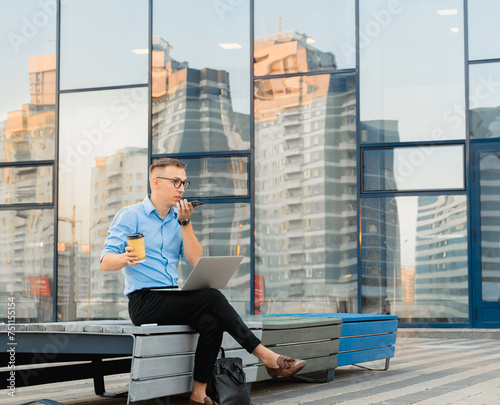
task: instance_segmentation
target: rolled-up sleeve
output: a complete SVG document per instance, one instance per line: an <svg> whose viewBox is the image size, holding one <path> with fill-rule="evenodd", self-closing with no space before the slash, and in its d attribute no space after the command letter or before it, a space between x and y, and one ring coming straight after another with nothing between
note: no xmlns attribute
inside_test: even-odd
<svg viewBox="0 0 500 405"><path fill-rule="evenodd" d="M116 214L108 231L108 236L105 241L103 251L102 249L100 260L102 262L103 257L108 253L120 254L125 252L125 247L128 246L127 241L127 236L132 233L136 232L137 226L137 220L135 216L128 207L125 207Z"/></svg>

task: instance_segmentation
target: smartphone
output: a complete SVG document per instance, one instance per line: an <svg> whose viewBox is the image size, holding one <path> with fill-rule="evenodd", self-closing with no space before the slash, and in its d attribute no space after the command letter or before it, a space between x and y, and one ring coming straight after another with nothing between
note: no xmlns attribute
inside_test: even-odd
<svg viewBox="0 0 500 405"><path fill-rule="evenodd" d="M198 200L195 200L190 202L193 206L193 208L197 206L205 204L203 202Z"/></svg>

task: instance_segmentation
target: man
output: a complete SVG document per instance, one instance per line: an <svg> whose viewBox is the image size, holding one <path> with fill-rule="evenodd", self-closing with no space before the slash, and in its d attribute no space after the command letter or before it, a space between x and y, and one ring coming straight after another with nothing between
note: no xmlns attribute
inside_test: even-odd
<svg viewBox="0 0 500 405"><path fill-rule="evenodd" d="M111 271L122 269L125 277L125 294L129 300L129 312L132 322L136 325L149 323L166 324L190 324L200 335L196 350L192 392L189 405L214 404L206 394L206 386L211 377L212 368L220 349L223 332L226 331L248 351L260 359L270 375L291 376L305 367L305 361L280 356L262 345L260 341L248 328L220 291L213 289L165 292L149 291L155 287L176 287L178 278L177 266L182 256L190 266L194 267L202 255L202 248L195 235L190 219L194 207L181 197L189 185L185 170L186 164L174 159L162 158L154 161L149 170L151 194L140 203L123 208L117 213L109 230L101 256L101 269ZM146 261L136 264L137 254L127 244L127 234L144 233L146 249Z"/></svg>

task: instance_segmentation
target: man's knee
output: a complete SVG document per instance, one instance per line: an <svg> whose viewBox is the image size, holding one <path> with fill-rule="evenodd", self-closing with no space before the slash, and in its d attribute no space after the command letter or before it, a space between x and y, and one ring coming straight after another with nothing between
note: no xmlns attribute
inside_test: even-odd
<svg viewBox="0 0 500 405"><path fill-rule="evenodd" d="M223 328L221 322L213 315L208 313L200 316L200 317L196 322L195 328L200 334L203 333L218 334L223 335Z"/></svg>

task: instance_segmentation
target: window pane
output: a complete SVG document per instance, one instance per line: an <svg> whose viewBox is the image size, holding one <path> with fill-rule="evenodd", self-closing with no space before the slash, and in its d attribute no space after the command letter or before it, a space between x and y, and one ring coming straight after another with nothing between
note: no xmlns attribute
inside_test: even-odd
<svg viewBox="0 0 500 405"><path fill-rule="evenodd" d="M184 198L205 197L217 197L232 196L241 197L249 195L248 174L248 157L233 157L186 159L181 159L189 166L186 168L188 179L191 183L188 190L184 193Z"/></svg>
<svg viewBox="0 0 500 405"><path fill-rule="evenodd" d="M255 0L254 75L259 76L277 74L321 71L339 69L354 68L356 64L355 37L355 2L351 0L342 0L333 2L329 0L310 0L306 3L298 0L276 0L272 1L262 0Z"/></svg>
<svg viewBox="0 0 500 405"><path fill-rule="evenodd" d="M397 2L390 0L360 0L360 82L362 142L389 142L458 139L465 139L465 124L463 107L465 103L464 88L464 53L462 0L424 0L418 1L404 0ZM369 135L376 137L370 140ZM425 20L425 30L422 24Z"/></svg>
<svg viewBox="0 0 500 405"><path fill-rule="evenodd" d="M238 2L237 6L228 6L224 9L214 3L200 0L185 2L175 2L175 13L171 2L154 1L153 42L153 86L152 90L153 104L153 153L164 153L237 150L246 150L250 148L250 140L249 45L249 5L247 0ZM196 37L196 46L192 45Z"/></svg>
<svg viewBox="0 0 500 405"><path fill-rule="evenodd" d="M61 61L60 86L61 90L148 83L148 2L143 0L73 0L61 2Z"/></svg>
<svg viewBox="0 0 500 405"><path fill-rule="evenodd" d="M500 95L498 91L498 86L500 79L500 63L490 63L486 64L476 64L469 66L469 97L470 119L470 133L472 138L496 138L500 137Z"/></svg>
<svg viewBox="0 0 500 405"><path fill-rule="evenodd" d="M120 90L66 94L61 95L60 114L59 219L58 247L59 252L58 309L63 320L94 318L116 318L128 315L126 299L123 295L123 278L120 272L101 272L99 264L100 255L109 226L114 216L121 207L142 201L147 193L148 181L147 128L148 118L147 97L142 97L141 90L147 95L147 89ZM135 100L133 107L126 100Z"/></svg>
<svg viewBox="0 0 500 405"><path fill-rule="evenodd" d="M500 14L500 3L496 0L474 0L467 2L468 8L468 26L469 60L491 59L500 58L500 44L496 41L490 39L500 37L500 28L498 21Z"/></svg>
<svg viewBox="0 0 500 405"><path fill-rule="evenodd" d="M363 191L393 191L416 190L449 189L464 189L464 155L463 146L423 146L414 147L387 149L363 150ZM434 175L439 172L439 176Z"/></svg>
<svg viewBox="0 0 500 405"><path fill-rule="evenodd" d="M251 253L250 246L250 204L239 203L235 204L207 204L197 207L191 217L195 233L203 248L203 256L219 256L240 255L245 256L237 271L228 284L227 288L221 290L240 314L250 314L250 257ZM183 283L192 269L181 259L179 269L179 283Z"/></svg>
<svg viewBox="0 0 500 405"><path fill-rule="evenodd" d="M2 93L0 100L0 162L28 161L54 159L55 152L54 135L56 76L56 15L55 2L42 7L42 2L33 0L0 2L0 50L3 62L0 66L0 86Z"/></svg>
<svg viewBox="0 0 500 405"><path fill-rule="evenodd" d="M500 264L498 259L500 255L500 208L498 203L500 192L500 183L498 179L500 178L500 152L492 152L479 152L479 164L480 170L479 174L480 182L480 212L481 224L480 235L481 245L480 249L481 255L481 301L500 302Z"/></svg>
<svg viewBox="0 0 500 405"><path fill-rule="evenodd" d="M357 312L357 244L356 115L355 74L344 74L259 80L255 82L255 205L256 237L255 269L265 293L256 302L257 310L264 313L295 312Z"/></svg>
<svg viewBox="0 0 500 405"><path fill-rule="evenodd" d="M52 320L53 314L53 302L54 292L53 287L54 211L50 209L43 210L15 210L0 211L0 243L2 247L0 251L0 304L0 316L4 322L7 322L7 309L8 297L14 297L16 306L16 322L47 322Z"/></svg>
<svg viewBox="0 0 500 405"><path fill-rule="evenodd" d="M398 315L400 323L439 323L468 322L468 270L467 231L467 200L465 196L443 196L380 198L362 198L362 280L361 284L363 313L389 313Z"/></svg>
<svg viewBox="0 0 500 405"><path fill-rule="evenodd" d="M8 167L0 168L0 204L37 203L52 203L53 197L52 181L53 181L53 166L24 166L22 167Z"/></svg>

